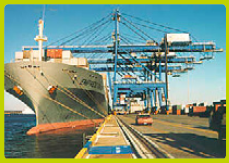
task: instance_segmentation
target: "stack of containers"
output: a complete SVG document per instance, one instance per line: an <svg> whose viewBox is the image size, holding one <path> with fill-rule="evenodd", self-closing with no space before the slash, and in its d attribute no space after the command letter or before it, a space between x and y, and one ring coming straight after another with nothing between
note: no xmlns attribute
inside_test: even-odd
<svg viewBox="0 0 229 163"><path fill-rule="evenodd" d="M181 110L181 115L185 115L185 110L186 106L184 105L182 105Z"/></svg>
<svg viewBox="0 0 229 163"><path fill-rule="evenodd" d="M47 60L50 62L58 63L62 63L62 54L63 50L61 49L48 49L47 52Z"/></svg>
<svg viewBox="0 0 229 163"><path fill-rule="evenodd" d="M190 107L194 106L192 105L194 104L187 104L186 107L188 110L188 114L189 112Z"/></svg>
<svg viewBox="0 0 229 163"><path fill-rule="evenodd" d="M78 65L78 58L71 58L69 62L69 65Z"/></svg>
<svg viewBox="0 0 229 163"><path fill-rule="evenodd" d="M191 42L190 34L188 33L169 33L165 36L167 37L167 41L170 47L171 46L188 46Z"/></svg>
<svg viewBox="0 0 229 163"><path fill-rule="evenodd" d="M86 58L78 58L78 62L77 66L80 67L87 69L89 69L89 64Z"/></svg>
<svg viewBox="0 0 229 163"><path fill-rule="evenodd" d="M186 106L185 104L184 113L185 115L189 114L189 108L193 105L191 104L187 104Z"/></svg>
<svg viewBox="0 0 229 163"><path fill-rule="evenodd" d="M23 60L23 52L15 52L15 62L22 62Z"/></svg>
<svg viewBox="0 0 229 163"><path fill-rule="evenodd" d="M23 61L30 61L31 55L31 51L29 50L24 50L23 53Z"/></svg>
<svg viewBox="0 0 229 163"><path fill-rule="evenodd" d="M160 110L160 114L172 114L173 113L172 110L172 106L168 106L169 108L168 112L167 113L167 109L165 105L161 106Z"/></svg>
<svg viewBox="0 0 229 163"><path fill-rule="evenodd" d="M201 102L203 103L199 103L199 106L206 106L208 104L205 102Z"/></svg>
<svg viewBox="0 0 229 163"><path fill-rule="evenodd" d="M198 116L203 115L206 111L207 110L206 106L194 106L190 107L189 113L192 117L194 115Z"/></svg>
<svg viewBox="0 0 229 163"><path fill-rule="evenodd" d="M181 113L182 105L173 105L172 109L172 113L175 115L180 115Z"/></svg>
<svg viewBox="0 0 229 163"><path fill-rule="evenodd" d="M214 105L213 110L213 114L211 116L210 128L213 130L217 131L218 130L222 127L224 128L226 125L226 100L222 100L219 102L213 102Z"/></svg>
<svg viewBox="0 0 229 163"><path fill-rule="evenodd" d="M224 109L222 110L226 109L226 98L225 100L221 100L221 109Z"/></svg>
<svg viewBox="0 0 229 163"><path fill-rule="evenodd" d="M215 113L221 105L221 103L219 102L213 102L214 108Z"/></svg>
<svg viewBox="0 0 229 163"><path fill-rule="evenodd" d="M76 58L72 57L74 58L70 58L69 65L75 65L75 66L87 69L89 69L89 64L86 58ZM64 61L67 65L68 63L67 64L68 60L66 58Z"/></svg>
<svg viewBox="0 0 229 163"><path fill-rule="evenodd" d="M218 109L218 112L223 116L222 119L222 124L225 125L226 125L226 100L221 100L220 103L221 101L221 105ZM224 118L224 116L225 116L225 117Z"/></svg>
<svg viewBox="0 0 229 163"><path fill-rule="evenodd" d="M226 100L222 100L219 102L213 102L214 107L214 111L217 112L219 108L219 107L223 106L221 107L226 107Z"/></svg>
<svg viewBox="0 0 229 163"><path fill-rule="evenodd" d="M143 111L144 109L144 107L140 104L131 102L130 105L130 113L138 113Z"/></svg>
<svg viewBox="0 0 229 163"><path fill-rule="evenodd" d="M31 61L39 61L39 51L37 50L25 50L22 52L15 52L15 62L20 62L24 61L22 62ZM44 51L42 51L42 58L43 60L44 52Z"/></svg>
<svg viewBox="0 0 229 163"><path fill-rule="evenodd" d="M62 63L66 64L70 64L70 62L73 56L72 55L71 51L62 51Z"/></svg>
<svg viewBox="0 0 229 163"><path fill-rule="evenodd" d="M213 112L214 107L212 106L206 106L206 111L204 116L207 117L209 117L211 112L212 110Z"/></svg>

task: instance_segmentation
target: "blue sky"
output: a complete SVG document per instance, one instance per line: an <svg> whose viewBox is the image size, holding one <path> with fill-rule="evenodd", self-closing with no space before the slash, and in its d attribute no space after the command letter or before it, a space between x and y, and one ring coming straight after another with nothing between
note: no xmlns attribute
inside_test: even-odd
<svg viewBox="0 0 229 163"><path fill-rule="evenodd" d="M118 7L121 12L125 13L149 20L156 23L165 25L188 31L200 41L215 41L217 46L226 50L226 8L222 5L46 5L45 24L45 29L44 33L48 37L49 43L65 36L79 29L89 25L103 17ZM189 72L189 74L182 74L182 78L175 78L169 77L169 95L172 103L200 102L205 101L209 103L226 98L226 52L215 54L215 59L210 61L206 61L201 65L197 65L194 71ZM22 46L29 45L36 45L34 38L37 34L37 21L42 15L43 5L7 5L5 8L5 39L4 44L5 48L4 61L6 63L10 62L10 59L14 57L14 52L21 50ZM21 109L25 107L23 104L5 92L5 109ZM162 37L155 32L151 36ZM188 85L190 94L188 101ZM122 29L120 25L120 32Z"/></svg>

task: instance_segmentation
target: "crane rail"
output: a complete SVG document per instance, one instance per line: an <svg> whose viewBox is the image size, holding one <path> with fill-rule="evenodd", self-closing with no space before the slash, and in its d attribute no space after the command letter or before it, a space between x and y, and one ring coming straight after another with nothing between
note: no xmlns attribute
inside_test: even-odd
<svg viewBox="0 0 229 163"><path fill-rule="evenodd" d="M119 118L117 118L117 121L120 126L120 127L132 146L134 152L137 158L174 158L173 156L162 149L160 147L145 136L135 129L130 125L126 124L124 121Z"/></svg>

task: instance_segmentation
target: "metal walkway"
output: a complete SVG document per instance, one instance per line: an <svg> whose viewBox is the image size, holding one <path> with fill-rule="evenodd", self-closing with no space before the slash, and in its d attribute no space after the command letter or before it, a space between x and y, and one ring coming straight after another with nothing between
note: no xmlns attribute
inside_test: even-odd
<svg viewBox="0 0 229 163"><path fill-rule="evenodd" d="M131 147L129 143L125 137L119 125L116 120L115 116L110 115L101 126L97 131L87 143L81 151L77 154L75 158L79 159L80 158L87 158L85 159L92 158L134 158L134 156Z"/></svg>

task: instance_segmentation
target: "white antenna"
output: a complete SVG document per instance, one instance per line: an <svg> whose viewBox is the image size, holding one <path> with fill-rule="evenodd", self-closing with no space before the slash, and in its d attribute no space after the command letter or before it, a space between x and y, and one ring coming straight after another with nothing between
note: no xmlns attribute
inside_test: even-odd
<svg viewBox="0 0 229 163"><path fill-rule="evenodd" d="M44 5L43 8L42 20L45 22L45 17L46 5Z"/></svg>

